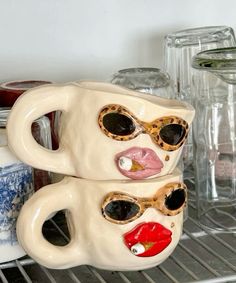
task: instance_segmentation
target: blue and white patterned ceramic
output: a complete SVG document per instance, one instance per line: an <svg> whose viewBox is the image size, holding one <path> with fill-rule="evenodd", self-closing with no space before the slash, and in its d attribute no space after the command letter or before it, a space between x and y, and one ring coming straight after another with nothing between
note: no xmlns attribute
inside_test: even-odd
<svg viewBox="0 0 236 283"><path fill-rule="evenodd" d="M8 244L13 245L17 242L15 231L15 226L17 217L21 208L24 203L29 197L33 193L32 174L32 168L22 163L16 163L4 167L0 167L0 245L4 244Z"/></svg>
<svg viewBox="0 0 236 283"><path fill-rule="evenodd" d="M31 167L21 162L12 154L7 145L4 129L1 129L0 132L0 262L4 262L16 259L25 255L25 253L18 243L16 235L16 223L18 215L22 206L27 199L32 195L34 191L33 182L33 175Z"/></svg>

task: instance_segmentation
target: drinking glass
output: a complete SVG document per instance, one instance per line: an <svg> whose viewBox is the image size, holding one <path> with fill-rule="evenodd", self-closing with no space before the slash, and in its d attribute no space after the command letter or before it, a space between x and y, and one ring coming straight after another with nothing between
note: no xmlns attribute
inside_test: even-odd
<svg viewBox="0 0 236 283"><path fill-rule="evenodd" d="M129 68L120 70L112 76L111 83L119 85L137 91L154 95L161 96L167 98L173 98L174 96L170 81L169 75L157 68L138 67L136 68Z"/></svg>
<svg viewBox="0 0 236 283"><path fill-rule="evenodd" d="M197 195L197 210L200 223L209 229L219 230L226 232L236 232L236 47L232 48L227 48L210 50L199 53L193 59L193 66L195 73L193 79L194 104L197 118L194 123L193 130L195 174L196 189Z"/></svg>
<svg viewBox="0 0 236 283"><path fill-rule="evenodd" d="M195 71L191 67L192 57L201 51L212 49L236 46L236 42L234 32L232 28L227 26L209 26L203 27L182 30L166 35L164 49L165 54L164 59L164 69L170 76L173 86L175 94L175 98L186 101L193 105L194 98L191 90L193 77ZM190 133L188 140L183 151L183 159L185 167L190 173L190 175L193 175L193 170L192 166L193 160L192 137L192 133ZM200 117L196 116L195 121Z"/></svg>

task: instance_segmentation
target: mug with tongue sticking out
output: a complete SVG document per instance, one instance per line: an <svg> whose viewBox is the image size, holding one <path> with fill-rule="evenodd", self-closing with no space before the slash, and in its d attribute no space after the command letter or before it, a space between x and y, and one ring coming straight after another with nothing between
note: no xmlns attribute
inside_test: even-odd
<svg viewBox="0 0 236 283"><path fill-rule="evenodd" d="M36 168L78 177L96 180L144 179L163 176L172 173L180 157L183 145L187 138L189 128L194 116L194 109L187 103L136 92L113 84L97 82L79 82L60 85L50 85L38 87L28 91L18 99L12 109L7 125L9 145L18 158ZM30 126L35 119L49 112L62 110L59 133L59 148L55 151L48 150L38 145L33 138L30 131Z"/></svg>
<svg viewBox="0 0 236 283"><path fill-rule="evenodd" d="M92 265L98 268L112 270L137 270L149 268L157 265L164 261L173 251L178 243L182 232L183 216L183 210L186 204L187 194L185 185L182 181L182 176L179 170L175 169L173 173L167 176L145 180L125 181L99 181L70 177L65 177L63 181L45 187L34 194L22 209L17 224L17 231L18 239L25 250L31 257L41 264L51 268L62 269L84 264ZM64 246L57 246L50 243L45 239L42 233L42 227L49 214L59 210L65 210L70 234L70 242Z"/></svg>

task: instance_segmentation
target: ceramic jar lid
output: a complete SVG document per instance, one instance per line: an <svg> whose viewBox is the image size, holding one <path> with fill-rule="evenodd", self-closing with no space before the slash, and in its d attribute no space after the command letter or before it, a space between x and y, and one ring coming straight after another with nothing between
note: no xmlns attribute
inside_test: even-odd
<svg viewBox="0 0 236 283"><path fill-rule="evenodd" d="M0 85L0 107L12 107L17 98L23 93L27 90L32 88L35 87L46 84L50 84L52 82L41 80L17 80L19 81L15 81L5 82L1 84Z"/></svg>

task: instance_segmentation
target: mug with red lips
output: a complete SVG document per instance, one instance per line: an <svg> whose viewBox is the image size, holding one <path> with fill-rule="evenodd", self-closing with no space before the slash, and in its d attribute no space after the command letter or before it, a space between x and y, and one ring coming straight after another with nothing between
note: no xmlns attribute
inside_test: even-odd
<svg viewBox="0 0 236 283"><path fill-rule="evenodd" d="M49 185L38 191L27 201L20 213L17 224L17 231L18 239L25 251L37 262L49 268L62 269L85 264L91 265L98 268L110 270L137 270L149 268L157 265L164 261L173 251L178 243L182 232L183 216L183 210L186 204L187 194L186 187L183 182L181 172L176 168L173 173L167 176L145 180L134 180L125 182L121 180L105 181L99 181L70 177L66 177L59 183ZM45 239L42 233L42 227L49 214L60 210L65 210L67 223L70 234L70 242L65 246L57 246L50 243Z"/></svg>
<svg viewBox="0 0 236 283"><path fill-rule="evenodd" d="M113 84L98 82L85 82L42 86L28 91L16 101L12 109L7 125L9 145L18 158L34 167L57 173L96 180L145 179L151 177L159 177L171 173L177 165L183 146L188 134L189 128L194 116L194 108L185 102L167 99L137 92ZM46 113L58 110L62 111L59 130L59 149L52 151L38 145L33 138L30 131L30 126L34 120Z"/></svg>

